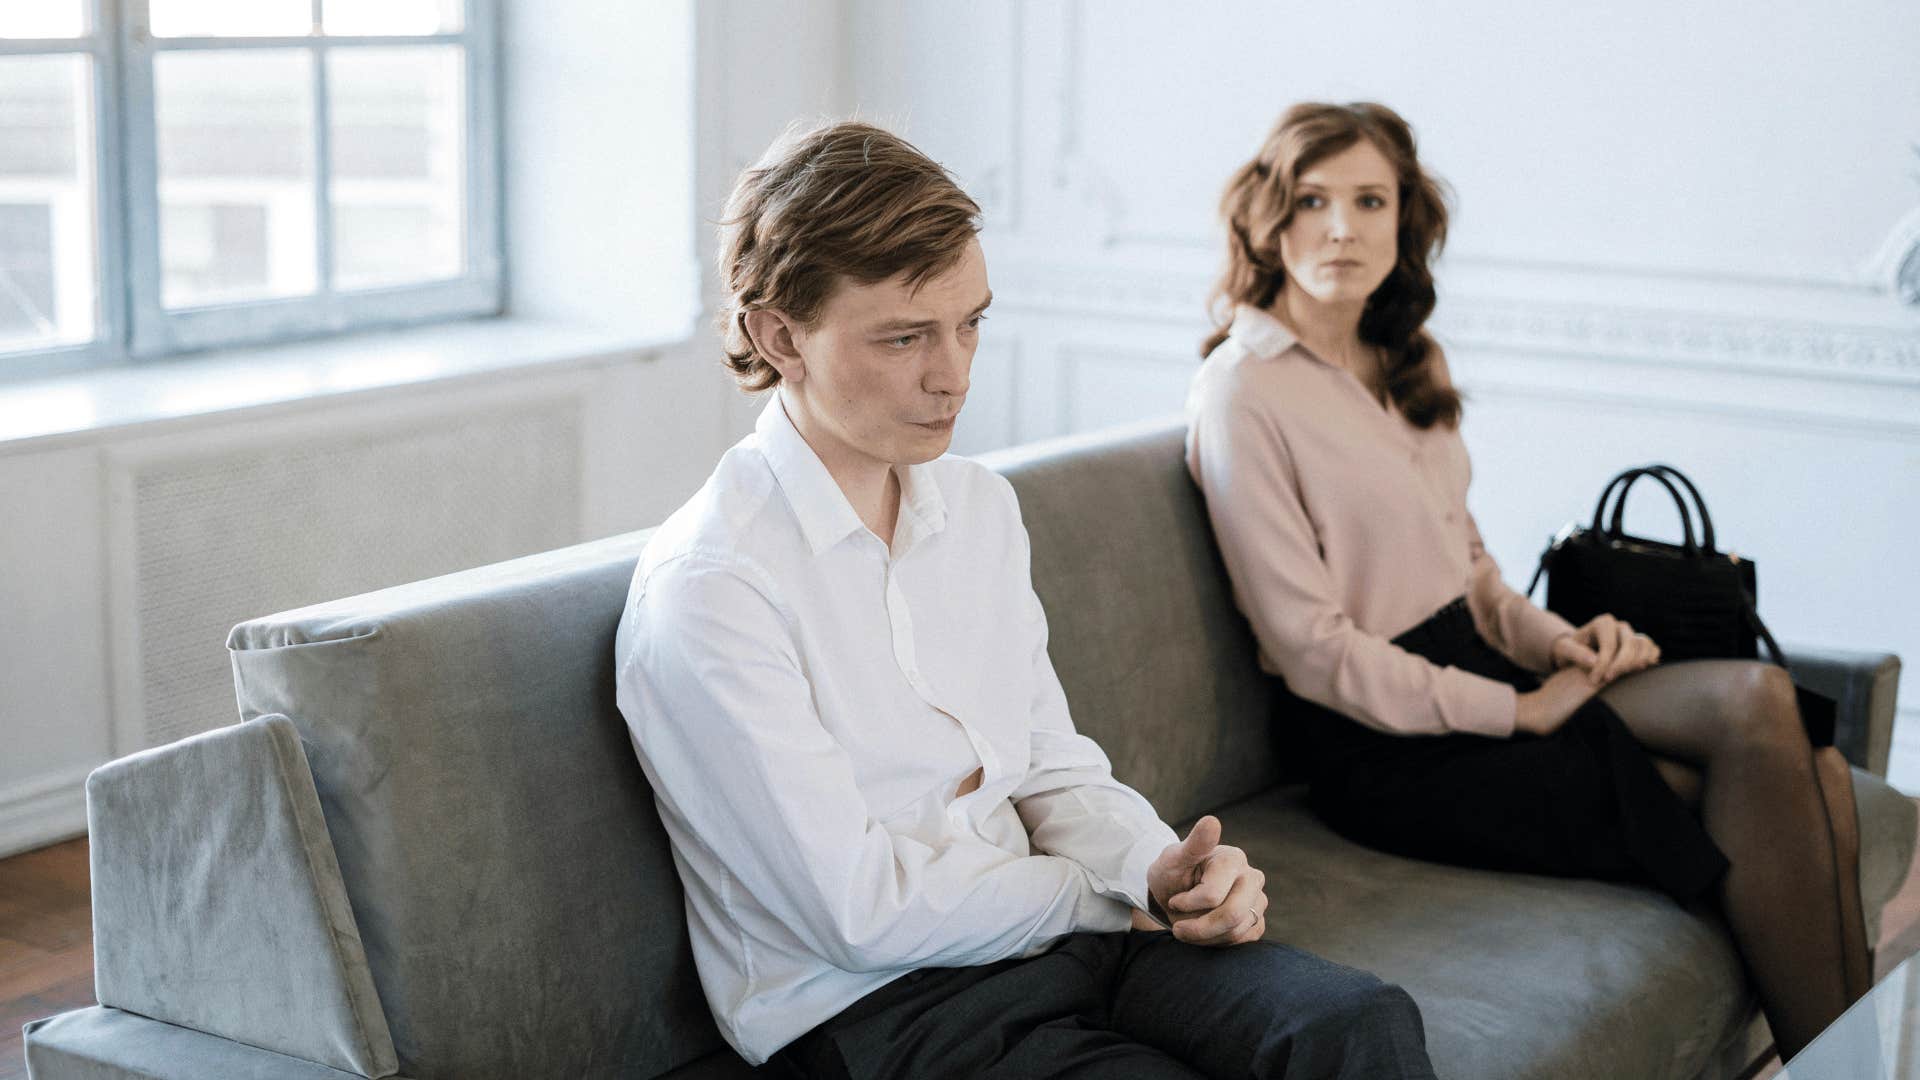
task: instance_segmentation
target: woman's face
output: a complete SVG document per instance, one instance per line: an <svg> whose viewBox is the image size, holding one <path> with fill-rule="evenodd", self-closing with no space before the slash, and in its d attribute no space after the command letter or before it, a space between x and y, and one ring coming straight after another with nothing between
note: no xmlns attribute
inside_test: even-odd
<svg viewBox="0 0 1920 1080"><path fill-rule="evenodd" d="M1324 303L1363 303L1388 276L1396 262L1399 212L1397 179L1391 163L1370 140L1363 137L1350 147L1317 162L1301 173L1295 185L1291 222L1281 235L1281 257L1289 285Z"/></svg>

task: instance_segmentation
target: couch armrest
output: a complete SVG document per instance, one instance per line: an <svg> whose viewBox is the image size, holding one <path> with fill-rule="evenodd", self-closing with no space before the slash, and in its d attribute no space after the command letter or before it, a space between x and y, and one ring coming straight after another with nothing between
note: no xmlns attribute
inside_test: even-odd
<svg viewBox="0 0 1920 1080"><path fill-rule="evenodd" d="M1783 646L1797 683L1834 699L1838 705L1834 742L1852 764L1884 778L1888 768L1901 662L1897 655L1788 644Z"/></svg>
<svg viewBox="0 0 1920 1080"><path fill-rule="evenodd" d="M288 718L272 714L101 765L87 780L93 903L96 995L101 1005L355 1075L378 1078L397 1072L395 1048L374 986L300 739Z"/></svg>
<svg viewBox="0 0 1920 1080"><path fill-rule="evenodd" d="M114 1009L95 1006L28 1023L24 1029L26 1067L30 1080L202 1080L215 1077L225 1080L359 1080L361 1076Z"/></svg>

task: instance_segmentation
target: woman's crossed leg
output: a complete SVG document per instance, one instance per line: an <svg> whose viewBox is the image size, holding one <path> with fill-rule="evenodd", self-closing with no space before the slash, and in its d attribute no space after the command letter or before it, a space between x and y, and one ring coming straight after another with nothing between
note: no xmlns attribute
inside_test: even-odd
<svg viewBox="0 0 1920 1080"><path fill-rule="evenodd" d="M1711 660L1667 664L1623 678L1600 694L1642 744L1655 754L1661 773L1681 796L1698 805L1704 825L1732 864L1720 887L1722 908L1753 978L1783 1059L1805 1046L1870 987L1871 971L1858 883L1859 838L1850 771L1837 749L1811 749L1801 725L1793 684L1783 669L1753 661Z"/></svg>

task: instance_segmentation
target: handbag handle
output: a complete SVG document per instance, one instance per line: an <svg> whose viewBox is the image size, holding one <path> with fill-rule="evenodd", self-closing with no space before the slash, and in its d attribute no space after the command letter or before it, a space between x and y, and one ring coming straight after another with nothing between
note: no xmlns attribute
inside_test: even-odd
<svg viewBox="0 0 1920 1080"><path fill-rule="evenodd" d="M1691 497L1702 528L1701 548L1708 555L1717 554L1714 528L1703 498L1695 485L1676 468L1663 464L1653 464L1644 467L1642 475L1651 475L1658 479L1670 479L1676 481L1685 488ZM1620 495L1611 524L1611 534L1620 536L1627 491L1638 476L1628 480ZM1682 503L1683 515L1686 509Z"/></svg>
<svg viewBox="0 0 1920 1080"><path fill-rule="evenodd" d="M1689 507L1676 486L1654 467L1640 467L1625 471L1613 479L1603 493L1600 505L1596 509L1592 530L1596 535L1604 535L1617 540L1623 535L1621 531L1626 497L1633 483L1643 476L1651 476L1668 490L1679 510L1683 532L1683 551L1690 557L1699 555L1700 551L1694 537ZM1609 528L1603 531L1601 526L1608 496L1613 494L1616 484L1620 487Z"/></svg>
<svg viewBox="0 0 1920 1080"><path fill-rule="evenodd" d="M1590 531L1596 535L1600 533L1609 501L1616 489L1625 481L1643 471L1641 468L1632 468L1617 474L1611 479L1603 490L1595 506Z"/></svg>
<svg viewBox="0 0 1920 1080"><path fill-rule="evenodd" d="M1615 475L1604 488L1594 508L1592 524L1589 531L1594 535L1601 535L1602 524L1610 497L1624 481L1629 481L1644 472L1644 468L1633 468ZM1553 553L1575 527L1570 523L1560 534L1553 538L1547 549L1543 550L1535 571L1524 594L1530 601L1540 582L1547 572L1549 561Z"/></svg>
<svg viewBox="0 0 1920 1080"><path fill-rule="evenodd" d="M1702 547L1707 554L1717 554L1714 528L1703 497L1695 485L1679 469L1663 464L1652 466L1663 474L1677 481L1687 490L1694 500L1696 512L1702 527Z"/></svg>

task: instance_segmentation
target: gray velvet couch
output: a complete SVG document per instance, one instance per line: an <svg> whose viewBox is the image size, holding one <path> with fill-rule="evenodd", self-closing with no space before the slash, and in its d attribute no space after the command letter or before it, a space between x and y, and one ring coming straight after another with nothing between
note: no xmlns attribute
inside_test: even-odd
<svg viewBox="0 0 1920 1080"><path fill-rule="evenodd" d="M27 1025L27 1064L36 1078L486 1078L732 1076L747 1070L719 1041L695 979L672 859L613 697L611 642L643 534L633 534L251 621L230 636L242 723L106 765L89 780L99 1005ZM1182 469L1180 429L1162 424L1029 448L994 459L1018 489L1033 542L1035 578L1052 622L1052 652L1080 727L1107 748L1116 769L1175 823L1212 810L1269 875L1271 935L1403 983L1422 1007L1434 1063L1447 1078L1735 1076L1768 1042L1722 926L1642 888L1453 869L1380 855L1343 842L1304 810L1285 726L1274 724L1247 628L1233 608L1198 497ZM1865 839L1864 890L1874 918L1901 881L1915 846L1914 808L1883 783L1897 661L1887 655L1805 655L1805 669L1843 699L1844 741L1856 760Z"/></svg>

